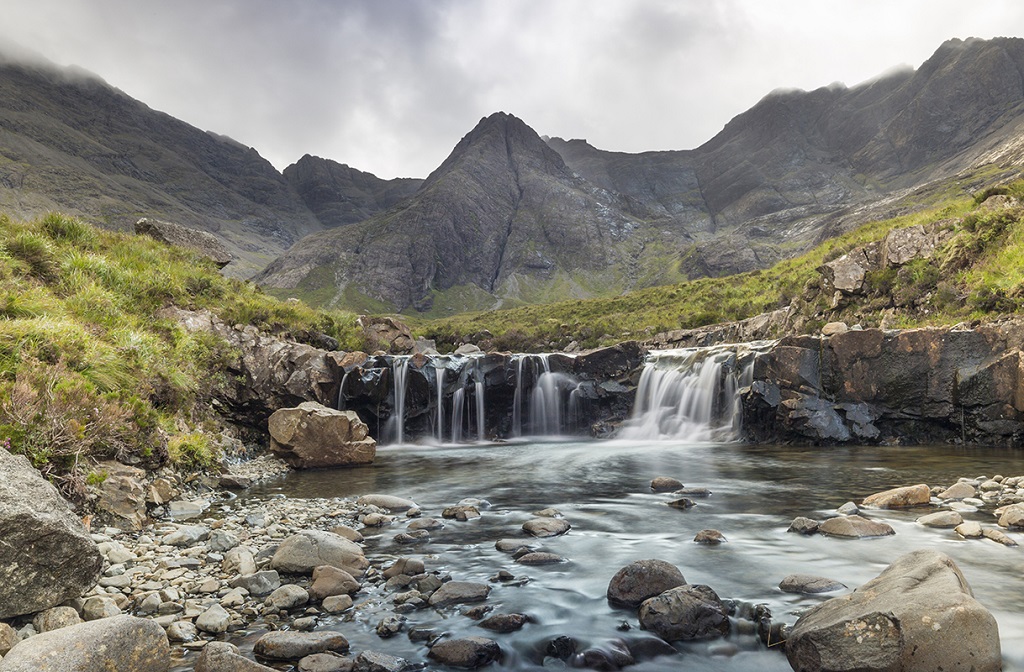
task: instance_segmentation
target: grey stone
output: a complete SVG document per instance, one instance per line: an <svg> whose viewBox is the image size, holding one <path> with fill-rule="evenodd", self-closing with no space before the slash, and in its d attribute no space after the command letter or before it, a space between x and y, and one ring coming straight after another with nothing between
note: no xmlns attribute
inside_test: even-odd
<svg viewBox="0 0 1024 672"><path fill-rule="evenodd" d="M486 599L490 591L490 587L485 584L461 581L451 581L441 585L430 597L429 604L435 607L443 607L463 603L477 602Z"/></svg>
<svg viewBox="0 0 1024 672"><path fill-rule="evenodd" d="M919 517L916 522L926 527L941 528L954 528L963 523L963 519L961 515L954 511L940 511Z"/></svg>
<svg viewBox="0 0 1024 672"><path fill-rule="evenodd" d="M239 538L234 534L230 532L218 529L211 532L208 543L207 544L211 551L223 553L230 551L239 545Z"/></svg>
<svg viewBox="0 0 1024 672"><path fill-rule="evenodd" d="M814 594L845 589L845 585L837 581L823 577L803 574L794 574L786 577L780 582L779 587L782 592L802 594Z"/></svg>
<svg viewBox="0 0 1024 672"><path fill-rule="evenodd" d="M720 531L712 529L705 529L699 531L695 536L693 541L696 543L708 545L715 545L727 542L726 538Z"/></svg>
<svg viewBox="0 0 1024 672"><path fill-rule="evenodd" d="M21 641L4 656L0 668L5 672L78 672L108 670L139 672L166 672L170 664L170 650L165 632L156 622L127 615L122 615L73 625L37 635Z"/></svg>
<svg viewBox="0 0 1024 672"><path fill-rule="evenodd" d="M221 241L213 234L174 223L148 218L140 218L134 225L135 234L145 235L165 244L188 249L213 262L218 268L222 268L231 262L233 258L231 254Z"/></svg>
<svg viewBox="0 0 1024 672"><path fill-rule="evenodd" d="M674 478L668 477L661 476L654 478L651 482L650 487L652 491L657 493L674 491L684 487L683 483Z"/></svg>
<svg viewBox="0 0 1024 672"><path fill-rule="evenodd" d="M468 638L445 640L437 643L429 650L428 657L442 664L465 669L476 669L490 664L500 659L501 655L501 649L498 643L490 639L479 637L466 637Z"/></svg>
<svg viewBox="0 0 1024 672"><path fill-rule="evenodd" d="M369 494L358 497L357 505L364 506L374 506L391 511L405 511L414 507L417 505L411 500L391 495L377 494Z"/></svg>
<svg viewBox="0 0 1024 672"><path fill-rule="evenodd" d="M819 526L818 521L802 516L794 519L787 530L787 532L796 533L806 535L812 535L818 532Z"/></svg>
<svg viewBox="0 0 1024 672"><path fill-rule="evenodd" d="M857 515L852 515L827 519L818 526L819 533L830 536L850 538L861 538L893 535L895 532L892 527L883 522L869 520Z"/></svg>
<svg viewBox="0 0 1024 672"><path fill-rule="evenodd" d="M278 548L272 559L271 568L288 573L309 574L317 567L323 565L330 565L344 570L356 577L361 577L365 568L369 565L360 546L338 535L317 530L306 530L285 539Z"/></svg>
<svg viewBox="0 0 1024 672"><path fill-rule="evenodd" d="M84 620L89 621L120 615L122 612L113 598L105 596L92 596L85 600L82 611L82 616Z"/></svg>
<svg viewBox="0 0 1024 672"><path fill-rule="evenodd" d="M318 601L331 596L356 593L360 588L360 583L354 579L351 574L341 569L328 565L324 565L314 569L312 576L313 582L308 592L311 598Z"/></svg>
<svg viewBox="0 0 1024 672"><path fill-rule="evenodd" d="M708 586L689 584L673 588L646 600L640 605L639 618L642 627L653 632L666 641L688 641L717 638L729 634L730 627L726 609L716 593Z"/></svg>
<svg viewBox="0 0 1024 672"><path fill-rule="evenodd" d="M221 566L223 571L228 574L248 575L256 573L257 567L252 550L246 547L240 546L236 546L225 553Z"/></svg>
<svg viewBox="0 0 1024 672"><path fill-rule="evenodd" d="M212 634L220 634L226 632L229 627L231 618L229 613L218 603L214 603L198 616L195 622L197 628L202 631Z"/></svg>
<svg viewBox="0 0 1024 672"><path fill-rule="evenodd" d="M266 604L275 608L285 610L292 609L306 604L309 600L309 594L306 589L294 584L288 584L280 587L273 591L266 599Z"/></svg>
<svg viewBox="0 0 1024 672"><path fill-rule="evenodd" d="M670 589L686 584L685 578L677 567L665 561L657 559L648 559L635 561L617 571L610 581L606 593L607 598L612 605L634 608L639 607L645 600L660 594Z"/></svg>
<svg viewBox="0 0 1024 672"><path fill-rule="evenodd" d="M562 519L550 518L536 518L530 520L523 524L522 529L529 534L535 537L547 537L558 536L566 533L571 529L571 525L566 521Z"/></svg>
<svg viewBox="0 0 1024 672"><path fill-rule="evenodd" d="M198 630L193 622L186 621L175 621L169 625L166 631L169 640L173 642L188 642L195 641L198 636Z"/></svg>
<svg viewBox="0 0 1024 672"><path fill-rule="evenodd" d="M563 557L553 553L543 552L530 552L515 559L517 563L529 566L535 566L561 563L567 561Z"/></svg>
<svg viewBox="0 0 1024 672"><path fill-rule="evenodd" d="M82 622L78 612L73 607L67 606L58 606L42 611L35 615L32 622L37 632L43 633L78 624Z"/></svg>
<svg viewBox="0 0 1024 672"><path fill-rule="evenodd" d="M325 611L332 614L343 612L353 606L353 599L348 595L338 595L334 596L330 596L323 599L322 606Z"/></svg>
<svg viewBox="0 0 1024 672"><path fill-rule="evenodd" d="M981 524L976 521L966 521L956 527L954 531L962 537L969 539L975 539L983 537L983 532Z"/></svg>
<svg viewBox="0 0 1024 672"><path fill-rule="evenodd" d="M268 570L238 577L229 582L229 586L243 588L250 594L254 596L260 597L268 595L281 586L280 576L276 570Z"/></svg>
<svg viewBox="0 0 1024 672"><path fill-rule="evenodd" d="M254 650L257 655L273 660L296 660L312 654L332 652L339 653L346 653L349 649L349 644L346 638L339 633L322 631L308 633L285 631L267 632L257 640L254 646Z"/></svg>
<svg viewBox="0 0 1024 672"><path fill-rule="evenodd" d="M237 647L227 642L212 641L205 645L196 663L195 672L273 672L273 668L262 665L241 655Z"/></svg>
<svg viewBox="0 0 1024 672"><path fill-rule="evenodd" d="M299 660L297 668L299 672L351 672L354 666L354 661L350 658L334 653L318 653L306 656Z"/></svg>
<svg viewBox="0 0 1024 672"><path fill-rule="evenodd" d="M355 412L334 410L312 401L307 401L297 407L277 410L269 417L268 426L271 437L271 451L294 468L344 467L371 464L376 455L376 442L369 434L368 428Z"/></svg>

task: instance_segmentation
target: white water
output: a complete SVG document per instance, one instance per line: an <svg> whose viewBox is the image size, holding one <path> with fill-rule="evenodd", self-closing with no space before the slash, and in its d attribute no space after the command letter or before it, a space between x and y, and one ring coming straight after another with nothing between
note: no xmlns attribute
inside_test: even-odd
<svg viewBox="0 0 1024 672"><path fill-rule="evenodd" d="M698 441L735 439L740 429L740 408L739 391L751 383L753 354L764 350L770 342L747 343L651 352L642 373L631 418L620 434L623 439L648 440L670 439Z"/></svg>
<svg viewBox="0 0 1024 672"><path fill-rule="evenodd" d="M443 398L445 374L446 369L444 360L436 359L433 361L435 369L436 413L435 438L439 443L444 441L444 407Z"/></svg>
<svg viewBox="0 0 1024 672"><path fill-rule="evenodd" d="M388 422L389 434L395 443L404 443L405 406L410 357L397 357L392 361L394 400L393 412Z"/></svg>

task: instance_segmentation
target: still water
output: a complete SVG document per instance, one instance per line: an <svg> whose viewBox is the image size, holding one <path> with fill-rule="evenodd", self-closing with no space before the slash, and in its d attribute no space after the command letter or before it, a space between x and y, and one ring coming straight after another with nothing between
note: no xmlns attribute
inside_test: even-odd
<svg viewBox="0 0 1024 672"><path fill-rule="evenodd" d="M776 586L787 575L797 573L824 575L854 588L873 578L896 557L912 550L932 547L956 560L980 602L991 610L999 624L1005 671L1024 672L1024 549L1004 547L988 540L961 540L953 531L924 528L914 520L927 511L871 511L865 515L893 525L896 536L862 540L844 540L786 533L789 523L798 515L821 519L845 503L888 488L919 483L947 486L962 476L1024 475L1024 452L943 447L874 447L802 448L700 443L546 441L542 442L446 446L387 446L378 450L376 465L364 468L297 473L266 483L245 496L346 497L379 492L413 499L427 516L439 518L442 509L470 496L488 501L481 518L467 522L449 521L426 542L404 547L392 539L405 528L405 521L366 534L366 554L423 557L428 569L448 572L457 580L485 582L501 569L532 579L520 587L494 583L488 602L496 613L526 612L535 621L513 634L492 634L455 610L443 614L430 610L409 613L407 628L424 625L461 637L475 635L495 638L505 655L497 669L522 670L564 666L563 662L543 656L546 643L562 634L576 639L580 650L621 639L640 651L651 636L640 628L634 611L611 608L604 597L609 580L619 568L637 559L660 558L678 566L689 583L709 584L722 598L769 605L777 620L793 623L801 611L831 596L801 596L782 593ZM761 646L747 629L723 641L675 646L683 655L646 657L630 670L716 670L768 672L790 670L784 656ZM378 621L390 612L385 593L371 591L358 596L356 609L321 624L347 635L354 651L376 650L420 662L426 650L401 634L384 641L373 632ZM558 565L523 567L493 547L496 539L522 537L521 525L537 510L550 507L560 510L573 527L566 536L536 541L536 546L569 559ZM707 487L714 493L687 511L668 507L672 495L651 493L649 485L654 476L671 476L691 487ZM692 543L693 536L705 527L720 530L729 542L713 548ZM987 525L995 523L990 511L963 515ZM1010 533L1022 545L1024 534Z"/></svg>

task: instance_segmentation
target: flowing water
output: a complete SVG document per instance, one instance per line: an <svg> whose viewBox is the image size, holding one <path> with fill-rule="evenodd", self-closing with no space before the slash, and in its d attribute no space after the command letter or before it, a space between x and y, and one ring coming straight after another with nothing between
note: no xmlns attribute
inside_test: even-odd
<svg viewBox="0 0 1024 672"><path fill-rule="evenodd" d="M891 523L897 535L878 539L846 540L786 533L790 521L800 515L822 519L842 504L891 487L919 483L947 486L961 476L1024 475L1024 453L945 447L873 447L801 448L673 441L567 441L421 447L408 445L379 448L376 464L363 468L293 473L251 491L247 496L331 497L383 493L414 499L426 515L439 518L442 509L470 496L490 502L480 519L467 522L449 521L426 542L404 547L393 541L406 522L365 532L367 556L422 556L429 570L449 572L454 579L485 582L501 569L531 580L520 587L495 583L487 603L498 613L523 612L535 619L518 633L494 635L457 611L414 611L407 626L428 625L455 636L491 636L501 643L505 658L491 669L519 670L564 667L563 662L543 656L546 643L562 634L578 640L580 650L622 639L638 650L652 636L639 628L635 611L611 608L604 597L609 579L621 567L636 559L659 558L679 566L688 582L710 585L723 598L770 605L776 619L793 623L800 611L838 593L814 597L782 593L776 586L788 574L805 573L831 577L853 588L871 579L900 554L926 547L950 554L960 566L976 596L998 619L1006 671L1024 672L1024 551L985 540L961 540L953 531L924 528L913 522L923 511L871 511L868 516ZM683 655L646 657L628 669L641 671L716 670L772 672L790 669L784 656L759 644L740 622L727 640L675 645ZM352 643L353 651L378 650L422 662L426 649L401 634L385 641L375 636L374 627L389 611L386 594L372 590L359 596L354 611L324 620L320 627L340 630ZM494 548L497 538L523 538L520 527L537 509L556 507L573 526L568 535L535 542L537 547L564 556L568 563L525 568ZM685 512L665 505L672 495L650 493L650 479L660 475L676 477L688 486L708 487L713 494ZM692 543L693 536L705 527L720 530L729 541L715 548ZM964 516L993 524L991 513L983 511ZM1022 545L1024 534L1010 533Z"/></svg>

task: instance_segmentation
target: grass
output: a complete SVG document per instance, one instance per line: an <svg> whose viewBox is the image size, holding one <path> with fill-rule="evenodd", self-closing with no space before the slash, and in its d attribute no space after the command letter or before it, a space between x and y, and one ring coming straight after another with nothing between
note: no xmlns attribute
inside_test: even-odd
<svg viewBox="0 0 1024 672"><path fill-rule="evenodd" d="M223 341L208 333L189 333L161 310L170 307L211 311L232 324L250 325L297 340L312 340L322 334L335 338L343 350L366 348L354 313L314 310L300 303L276 300L249 283L222 277L213 264L185 250L169 247L149 238L101 230L62 214L51 214L37 221L21 222L0 214L0 440L8 440L12 451L26 455L39 468L70 488L81 485L97 459L122 458L155 466L169 461L183 468L210 468L218 456L205 429L213 417L210 402L214 384L225 380L228 364L235 357Z"/></svg>

